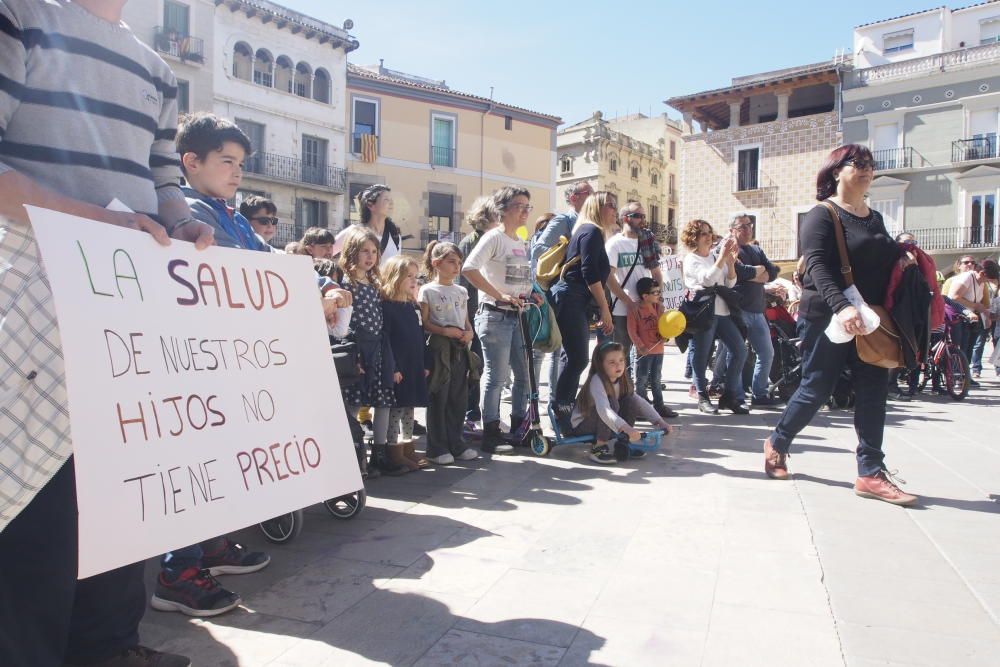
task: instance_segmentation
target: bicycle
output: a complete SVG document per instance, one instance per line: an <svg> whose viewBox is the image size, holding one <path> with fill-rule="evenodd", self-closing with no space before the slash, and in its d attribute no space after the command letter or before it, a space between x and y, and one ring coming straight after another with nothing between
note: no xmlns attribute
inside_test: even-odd
<svg viewBox="0 0 1000 667"><path fill-rule="evenodd" d="M943 330L932 335L932 345L923 369L923 373L917 386L917 391L923 391L929 378L932 382L932 387L942 389L953 401L963 400L968 394L971 377L969 363L964 353L952 339L951 328L953 322L946 320ZM899 378L900 384L909 384L909 372L902 372Z"/></svg>

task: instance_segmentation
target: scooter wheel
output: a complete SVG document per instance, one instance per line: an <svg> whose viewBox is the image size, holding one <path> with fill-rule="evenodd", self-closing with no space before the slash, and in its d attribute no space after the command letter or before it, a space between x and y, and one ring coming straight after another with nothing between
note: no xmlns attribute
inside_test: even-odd
<svg viewBox="0 0 1000 667"><path fill-rule="evenodd" d="M260 529L268 541L275 544L280 544L288 542L295 538L301 533L304 522L304 512L300 509L265 521L258 524Z"/></svg>
<svg viewBox="0 0 1000 667"><path fill-rule="evenodd" d="M531 436L531 447L532 451L536 456L543 457L548 455L551 449L551 446L548 439L543 435L536 433Z"/></svg>

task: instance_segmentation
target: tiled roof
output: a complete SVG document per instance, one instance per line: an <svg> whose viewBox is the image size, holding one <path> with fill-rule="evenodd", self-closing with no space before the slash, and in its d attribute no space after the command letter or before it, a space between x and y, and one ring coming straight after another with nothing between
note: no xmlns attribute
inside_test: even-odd
<svg viewBox="0 0 1000 667"><path fill-rule="evenodd" d="M244 11L262 14L286 23L291 23L324 36L337 44L343 45L347 53L358 48L359 44L344 28L338 27L268 0L214 0L216 6L224 4L233 9L243 8Z"/></svg>
<svg viewBox="0 0 1000 667"><path fill-rule="evenodd" d="M901 18L905 18L941 10L942 9L947 9L947 6L941 6L928 9L922 10L889 18L878 20L856 26L854 28L860 28L896 20Z"/></svg>
<svg viewBox="0 0 1000 667"><path fill-rule="evenodd" d="M382 81L412 88L430 91L469 100L486 103L492 103L498 108L511 110L529 114L560 124L563 120L557 116L543 113L520 107L499 102L495 100L454 90L448 87L418 82L408 78L402 78L372 71L348 63L347 70L348 75L378 81Z"/></svg>
<svg viewBox="0 0 1000 667"><path fill-rule="evenodd" d="M739 83L727 86L686 95L676 96L666 100L666 104L671 104L675 101L681 101L697 97L703 97L715 95L721 93L733 92L749 88L756 88L762 85L824 72L833 72L839 69L850 67L849 59L844 62L829 61L780 70L772 73L764 73L760 75L743 77L738 78Z"/></svg>

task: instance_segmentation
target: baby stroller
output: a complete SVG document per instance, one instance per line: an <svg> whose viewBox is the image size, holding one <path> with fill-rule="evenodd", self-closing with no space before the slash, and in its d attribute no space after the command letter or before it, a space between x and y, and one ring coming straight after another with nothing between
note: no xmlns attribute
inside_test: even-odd
<svg viewBox="0 0 1000 667"><path fill-rule="evenodd" d="M277 544L286 543L298 536L304 526L304 511L299 509L259 523L258 527L268 541ZM362 511L366 503L366 490L362 488L354 492L323 501L323 505L332 516L343 520L352 519ZM346 340L332 343L331 349L337 369L338 377L342 383L348 384L358 379L356 368L345 367L354 363L355 356L350 349L354 344ZM366 474L364 432L354 415L347 414L347 418L363 478Z"/></svg>

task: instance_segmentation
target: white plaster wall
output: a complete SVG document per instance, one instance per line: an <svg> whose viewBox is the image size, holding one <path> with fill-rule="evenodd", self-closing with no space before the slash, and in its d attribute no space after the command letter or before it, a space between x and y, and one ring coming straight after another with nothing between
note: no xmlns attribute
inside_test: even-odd
<svg viewBox="0 0 1000 667"><path fill-rule="evenodd" d="M979 46L981 37L980 20L996 17L1000 17L1000 5L991 4L979 7L973 7L965 10L954 12L952 15L950 40L952 49L963 48L959 45L964 41L965 47Z"/></svg>
<svg viewBox="0 0 1000 667"><path fill-rule="evenodd" d="M945 8L936 11L893 21L889 21L854 29L854 42L855 68L864 68L933 55L947 49L945 38L951 16ZM914 29L914 48L903 51L883 55L883 36L910 28Z"/></svg>

